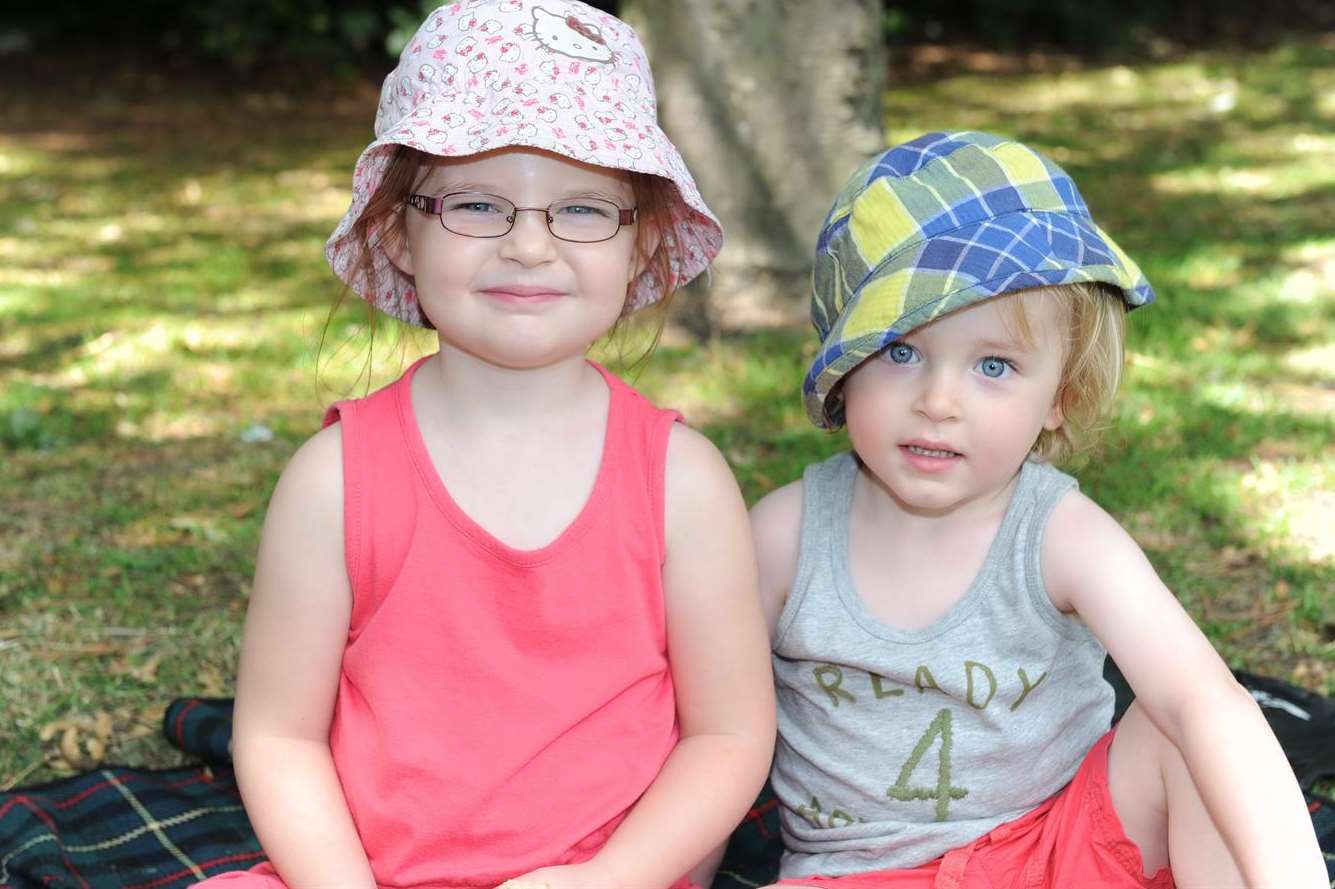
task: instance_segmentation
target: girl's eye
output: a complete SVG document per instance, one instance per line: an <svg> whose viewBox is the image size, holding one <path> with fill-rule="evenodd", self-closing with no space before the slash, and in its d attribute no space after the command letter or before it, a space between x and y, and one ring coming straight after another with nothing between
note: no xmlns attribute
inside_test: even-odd
<svg viewBox="0 0 1335 889"><path fill-rule="evenodd" d="M606 218L613 215L613 209L610 204L592 203L568 204L562 205L555 209L557 213L569 216L584 217Z"/></svg>
<svg viewBox="0 0 1335 889"><path fill-rule="evenodd" d="M892 363L899 364L907 364L912 362L916 357L916 350L911 346L902 342L898 342L890 345L886 350L886 355Z"/></svg>
<svg viewBox="0 0 1335 889"><path fill-rule="evenodd" d="M456 212L482 214L495 213L502 212L495 204L484 201L464 201L452 204L447 208L447 212Z"/></svg>
<svg viewBox="0 0 1335 889"><path fill-rule="evenodd" d="M1011 366L1005 359L995 356L987 356L979 361L978 368L983 375L990 378L1001 378Z"/></svg>

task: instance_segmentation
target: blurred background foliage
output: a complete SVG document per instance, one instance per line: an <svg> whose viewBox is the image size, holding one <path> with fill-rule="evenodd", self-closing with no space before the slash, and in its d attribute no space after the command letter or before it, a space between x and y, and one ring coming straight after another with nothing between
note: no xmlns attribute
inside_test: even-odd
<svg viewBox="0 0 1335 889"><path fill-rule="evenodd" d="M18 5L0 20L0 48L51 51L94 40L129 52L150 54L166 65L197 65L203 60L235 72L257 73L294 64L333 65L349 73L365 65L376 66L398 53L426 12L442 4L433 0L378 2L371 0L212 0L206 3L180 3L175 0L144 0L128 4L90 4L81 0L52 0ZM979 44L998 51L1057 49L1095 59L1160 54L1169 46L1194 47L1227 42L1260 46L1287 33L1309 33L1335 26L1335 5L1325 0L1285 0L1266 4L1248 0L1206 0L1196 3L1164 3L1159 0L968 0L943 4L935 0L885 0L884 37L892 48L936 42ZM590 4L616 13L617 0L596 0ZM823 0L836 14L838 0ZM760 14L764 4L751 3Z"/></svg>

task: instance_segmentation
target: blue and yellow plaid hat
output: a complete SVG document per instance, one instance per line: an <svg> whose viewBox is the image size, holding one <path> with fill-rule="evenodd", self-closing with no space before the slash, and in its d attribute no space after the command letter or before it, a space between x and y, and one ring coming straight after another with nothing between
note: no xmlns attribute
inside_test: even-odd
<svg viewBox="0 0 1335 889"><path fill-rule="evenodd" d="M1050 159L1017 141L979 132L934 132L885 151L858 167L838 196L818 236L810 317L822 341L802 387L807 413L817 426L834 429L844 425L844 408L840 382L853 369L897 339L940 316L1000 294L1038 286L1099 281L1119 288L1129 308L1153 302L1154 292L1136 264L1095 224L1072 179Z"/></svg>

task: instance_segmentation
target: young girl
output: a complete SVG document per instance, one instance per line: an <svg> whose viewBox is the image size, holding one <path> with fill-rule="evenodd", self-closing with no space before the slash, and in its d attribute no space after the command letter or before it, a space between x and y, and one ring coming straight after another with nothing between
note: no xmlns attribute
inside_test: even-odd
<svg viewBox="0 0 1335 889"><path fill-rule="evenodd" d="M383 86L374 141L356 163L353 204L326 249L341 279L385 313L436 330L440 348L376 394L332 407L326 427L299 449L277 484L264 527L239 671L234 756L245 805L270 861L253 871L215 878L219 884L304 887L660 887L692 885L686 876L736 824L765 778L773 746L773 693L745 508L727 465L707 440L584 357L590 346L631 310L655 302L704 269L722 236L673 146L658 127L648 61L633 31L615 18L569 0L476 0L439 8L421 26Z"/></svg>
<svg viewBox="0 0 1335 889"><path fill-rule="evenodd" d="M1122 364L1124 310L1152 301L1152 291L1137 268L1093 222L1072 180L1047 158L1016 142L978 133L932 133L888 151L858 169L836 201L819 238L812 315L823 342L804 385L808 412L822 428L847 427L853 450L825 461L755 505L753 517L778 690L780 737L771 781L782 804L785 884L856 889L1029 889L1033 887L1326 887L1325 870L1295 779L1258 709L1118 524L1050 464L1080 446L1114 395ZM1113 693L1101 676L1106 652L1113 656L1138 698L1111 732Z"/></svg>

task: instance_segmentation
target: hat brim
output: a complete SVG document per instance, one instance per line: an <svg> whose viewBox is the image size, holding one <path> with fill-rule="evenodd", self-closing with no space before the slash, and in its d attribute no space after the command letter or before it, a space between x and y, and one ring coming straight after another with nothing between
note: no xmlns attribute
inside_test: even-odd
<svg viewBox="0 0 1335 889"><path fill-rule="evenodd" d="M821 428L836 429L845 424L841 383L856 367L897 340L935 319L999 295L1037 287L1083 282L1101 282L1117 288L1130 309L1154 301L1154 292L1140 270L1090 218L1028 210L993 218L935 236L887 259L871 271L852 269L827 272L843 280L821 282L853 294L824 340L803 384L804 403L811 421ZM847 275L865 271L858 281L847 280ZM846 246L830 252L848 255Z"/></svg>

